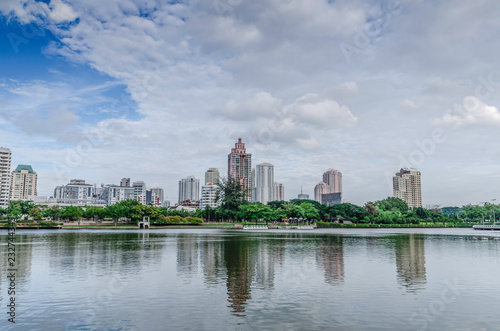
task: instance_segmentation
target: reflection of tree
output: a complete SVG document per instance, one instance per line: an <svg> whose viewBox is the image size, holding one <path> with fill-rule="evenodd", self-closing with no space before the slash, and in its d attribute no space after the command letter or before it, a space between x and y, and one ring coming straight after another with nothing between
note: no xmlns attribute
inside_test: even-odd
<svg viewBox="0 0 500 331"><path fill-rule="evenodd" d="M245 316L245 309L246 301L251 298L251 285L254 275L255 258L252 254L253 245L253 241L244 238L240 238L231 238L224 242L224 254L227 272L227 289L229 298L228 299L232 308L232 313L237 316Z"/></svg>
<svg viewBox="0 0 500 331"><path fill-rule="evenodd" d="M323 267L324 271L325 281L327 284L334 285L344 281L344 236L328 236L322 240L320 246L317 250L316 257L317 264Z"/></svg>
<svg viewBox="0 0 500 331"><path fill-rule="evenodd" d="M395 245L396 251L396 261L398 281L401 285L406 287L408 291L414 291L425 287L426 281L425 254L424 249L424 235L420 234L403 234L397 236Z"/></svg>

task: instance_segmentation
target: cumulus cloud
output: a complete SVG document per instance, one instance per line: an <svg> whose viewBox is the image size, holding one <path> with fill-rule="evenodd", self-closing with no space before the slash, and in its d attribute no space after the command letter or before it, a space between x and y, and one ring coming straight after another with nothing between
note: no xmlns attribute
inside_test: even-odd
<svg viewBox="0 0 500 331"><path fill-rule="evenodd" d="M321 129L332 128L347 127L352 126L356 123L357 119L351 112L348 107L339 105L335 100L318 100L318 95L310 95L286 107L285 112L295 117L300 123L307 123Z"/></svg>
<svg viewBox="0 0 500 331"><path fill-rule="evenodd" d="M406 99L400 104L401 106L402 107L408 109L416 109L417 107L417 106L412 100Z"/></svg>
<svg viewBox="0 0 500 331"><path fill-rule="evenodd" d="M42 24L55 38L43 50L52 59L72 61L76 68L86 66L123 85L132 109L141 115L137 119L119 115L119 105L90 103L99 93L85 93L77 87L42 81L37 77L18 83L8 82L8 77L0 77L2 104L2 140L31 141L26 130L37 130L33 123L23 127L14 114L17 109L48 127L52 120L58 128L71 127L79 133L83 125L91 129L105 127L102 143L94 147L82 161L82 166L69 169L76 176L109 183L117 180L116 164L123 164L120 175L163 186L172 200L176 199L178 179L194 172L200 178L208 166L217 166L224 173L227 152L241 135L256 159L263 158L281 165L275 168L277 179L286 183L288 199L300 191L300 184L313 187L319 174L327 168L338 168L346 174L346 199L359 204L391 194L383 179L377 182L387 168L397 170L400 157L415 149L414 140L428 139L429 123L460 99L473 94L477 76L487 76L497 65L498 43L493 43L500 30L496 2L458 0L453 2L401 1L402 11L390 20L348 64L339 46L343 42L354 44L354 40L387 4L381 1L347 0L309 0L229 1L230 6L222 13L215 9L212 1L187 2L150 0L22 1L0 0L0 11L7 19ZM481 134L482 127L498 123L496 105L500 103L499 93L492 93L488 102L469 112L452 112L436 120L435 124L474 128ZM476 141L454 136L420 166L431 179L439 162L443 162L471 154L484 161L491 161L475 150ZM56 164L66 164L60 143L43 146ZM49 141L69 139L70 135L50 136L50 132L39 130ZM453 199L452 195L429 194L423 200ZM402 107L413 110L418 105L419 112L393 111ZM300 178L314 178L314 184L300 183ZM23 146L41 159L43 153ZM454 196L459 196L460 187L453 186ZM495 131L488 142L500 138ZM22 133L13 132L12 127L22 128ZM152 166L141 165L144 159ZM57 106L50 107L50 98ZM79 138L69 144L79 144Z"/></svg>
<svg viewBox="0 0 500 331"><path fill-rule="evenodd" d="M434 125L448 125L453 126L456 128L471 126L500 126L500 113L497 107L489 105L474 96L469 96L464 99L462 104L455 107L440 118L434 120Z"/></svg>
<svg viewBox="0 0 500 331"><path fill-rule="evenodd" d="M66 22L70 22L74 21L77 17L77 15L74 11L71 6L65 3L61 0L51 0L49 5L50 11L49 15L50 19L57 23Z"/></svg>

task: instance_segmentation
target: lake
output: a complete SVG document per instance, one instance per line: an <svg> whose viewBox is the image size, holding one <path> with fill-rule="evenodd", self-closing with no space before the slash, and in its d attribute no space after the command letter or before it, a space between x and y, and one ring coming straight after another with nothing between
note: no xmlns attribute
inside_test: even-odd
<svg viewBox="0 0 500 331"><path fill-rule="evenodd" d="M500 232L476 231L469 229L339 229L293 230L156 229L147 230L17 230L16 235L16 325L8 322L9 285L7 259L7 231L0 236L2 263L0 286L1 314L0 329L5 330L500 330L500 323L497 318L500 307Z"/></svg>

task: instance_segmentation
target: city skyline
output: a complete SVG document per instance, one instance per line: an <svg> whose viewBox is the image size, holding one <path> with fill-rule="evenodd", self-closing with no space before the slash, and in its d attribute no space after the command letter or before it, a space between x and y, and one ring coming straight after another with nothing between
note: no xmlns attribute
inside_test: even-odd
<svg viewBox="0 0 500 331"><path fill-rule="evenodd" d="M0 13L2 70L0 76L0 145L12 150L12 164L31 164L38 174L38 194L50 196L53 188L81 177L93 184L116 183L122 177L135 178L165 190L165 196L175 202L178 180L190 173L203 180L203 173L212 166L227 174L225 155L239 136L244 139L254 164L269 162L280 171L280 180L286 188L285 200L296 197L302 188L312 197L319 174L330 166L343 170L344 200L358 204L392 196L392 176L398 168L418 168L422 173L422 205L454 205L475 204L496 198L498 150L494 143L500 136L500 76L497 55L498 3L489 1L370 1L271 0L264 3L229 1L222 11L211 2L164 2L131 0L127 9L113 0L105 2L64 0L28 1L0 1Z"/></svg>

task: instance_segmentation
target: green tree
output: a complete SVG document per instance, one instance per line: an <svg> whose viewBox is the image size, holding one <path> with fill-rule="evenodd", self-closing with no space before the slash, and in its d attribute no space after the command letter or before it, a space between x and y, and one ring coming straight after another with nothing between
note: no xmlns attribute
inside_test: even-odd
<svg viewBox="0 0 500 331"><path fill-rule="evenodd" d="M366 204L371 204L377 206L379 210L385 211L398 210L403 213L406 213L408 210L408 206L406 202L401 199L393 197L388 197L385 199L373 202L369 202Z"/></svg>
<svg viewBox="0 0 500 331"><path fill-rule="evenodd" d="M62 210L57 206L53 206L49 208L44 209L43 216L46 217L50 217L51 219L59 221L62 215Z"/></svg>
<svg viewBox="0 0 500 331"><path fill-rule="evenodd" d="M248 203L245 199L249 193L242 184L239 180L230 177L227 179L222 178L218 184L216 195L216 201L220 202L220 206L221 212L219 213L223 219L235 220L239 211L240 206Z"/></svg>
<svg viewBox="0 0 500 331"><path fill-rule="evenodd" d="M11 201L6 209L6 213L8 221L9 220L17 220L21 217L22 213L21 207L19 203L15 201Z"/></svg>
<svg viewBox="0 0 500 331"><path fill-rule="evenodd" d="M97 221L97 220L101 218L103 214L104 209L99 207L93 206L88 206L87 208L86 206L84 213L84 217L89 219L92 218L95 224Z"/></svg>
<svg viewBox="0 0 500 331"><path fill-rule="evenodd" d="M83 216L84 212L83 208L78 206L66 206L62 211L62 217L66 219L73 220L77 220L80 222L81 217Z"/></svg>
<svg viewBox="0 0 500 331"><path fill-rule="evenodd" d="M304 211L304 218L308 219L309 220L319 220L320 218L320 213L318 209L312 203L308 202L304 202L300 204L300 206Z"/></svg>
<svg viewBox="0 0 500 331"><path fill-rule="evenodd" d="M41 208L34 208L30 210L29 209L28 214L35 220L40 220L43 216L43 214Z"/></svg>

